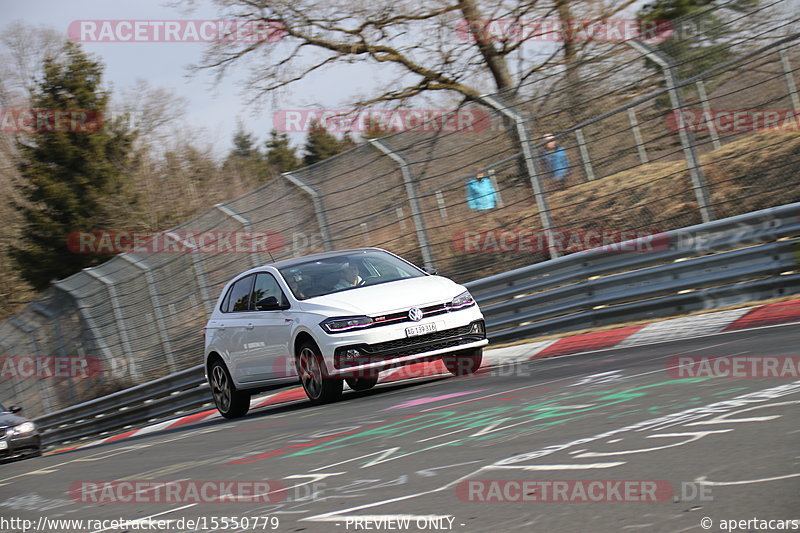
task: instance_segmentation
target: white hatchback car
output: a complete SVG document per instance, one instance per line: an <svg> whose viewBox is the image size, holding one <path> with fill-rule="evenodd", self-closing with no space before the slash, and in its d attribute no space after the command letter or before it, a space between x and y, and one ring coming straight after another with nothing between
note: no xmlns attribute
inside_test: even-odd
<svg viewBox="0 0 800 533"><path fill-rule="evenodd" d="M313 403L329 402L341 397L344 380L353 390L366 390L376 385L379 371L424 360L442 359L447 369L455 375L470 374L480 368L483 347L488 344L483 317L474 299L464 287L446 278L430 274L395 255L376 247L319 254L286 260L251 269L238 275L225 286L205 329L205 370L217 408L224 417L233 418L247 414L251 394L299 381Z"/></svg>

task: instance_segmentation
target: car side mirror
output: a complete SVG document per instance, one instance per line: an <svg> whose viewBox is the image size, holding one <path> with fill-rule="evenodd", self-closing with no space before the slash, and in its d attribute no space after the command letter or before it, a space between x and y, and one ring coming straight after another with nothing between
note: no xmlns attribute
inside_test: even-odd
<svg viewBox="0 0 800 533"><path fill-rule="evenodd" d="M263 311L280 310L287 309L290 307L287 305L281 305L276 296L270 296L258 301L255 307L257 311Z"/></svg>
<svg viewBox="0 0 800 533"><path fill-rule="evenodd" d="M12 413L17 413L22 411L22 407L18 405L13 405L9 407L9 412Z"/></svg>
<svg viewBox="0 0 800 533"><path fill-rule="evenodd" d="M427 273L431 275L437 275L438 273L438 269L432 266L426 266L423 270Z"/></svg>

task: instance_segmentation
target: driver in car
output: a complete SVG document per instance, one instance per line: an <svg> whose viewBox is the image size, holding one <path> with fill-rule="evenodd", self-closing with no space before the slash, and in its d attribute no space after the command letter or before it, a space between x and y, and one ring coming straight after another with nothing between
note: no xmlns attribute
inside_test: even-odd
<svg viewBox="0 0 800 533"><path fill-rule="evenodd" d="M340 280L334 285L333 289L338 290L350 288L357 286L363 281L359 274L357 266L351 263L345 263L340 272Z"/></svg>

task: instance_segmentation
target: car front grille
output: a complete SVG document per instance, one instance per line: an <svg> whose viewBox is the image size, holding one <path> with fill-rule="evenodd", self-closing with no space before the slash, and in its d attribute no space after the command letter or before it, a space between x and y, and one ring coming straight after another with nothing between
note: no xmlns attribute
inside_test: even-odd
<svg viewBox="0 0 800 533"><path fill-rule="evenodd" d="M446 313L449 311L448 304L444 303L419 308L423 314L423 318L426 318ZM385 320L387 323L391 321L393 323L405 321L409 321L408 314L409 310L406 311L385 315ZM380 325L384 325L382 321Z"/></svg>
<svg viewBox="0 0 800 533"><path fill-rule="evenodd" d="M359 330L363 330L406 322L411 322L409 315L410 307L408 310L382 315L374 315L370 316L376 321L372 323L359 328ZM436 304L419 308L422 313L422 318L427 318L459 310L466 308L460 307L455 309L451 307L449 302Z"/></svg>

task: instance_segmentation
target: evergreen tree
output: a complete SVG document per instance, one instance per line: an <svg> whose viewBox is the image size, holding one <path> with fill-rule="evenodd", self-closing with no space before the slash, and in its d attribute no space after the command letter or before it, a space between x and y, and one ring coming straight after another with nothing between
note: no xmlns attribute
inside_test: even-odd
<svg viewBox="0 0 800 533"><path fill-rule="evenodd" d="M356 147L358 144L353 138L351 134L345 134L340 142L340 152L346 151Z"/></svg>
<svg viewBox="0 0 800 533"><path fill-rule="evenodd" d="M740 0L733 2L722 2L718 0L654 0L641 7L637 14L638 18L646 20L668 21L669 28L661 23L658 33L670 37L656 44L655 48L669 57L678 66L677 73L680 78L687 78L705 71L730 59L732 53L728 42L730 37L743 31L734 25L723 23L725 11L736 14L747 11L758 5L759 0ZM660 67L648 59L646 63L649 68L660 71ZM665 30L672 30L670 36Z"/></svg>
<svg viewBox="0 0 800 533"><path fill-rule="evenodd" d="M257 146L252 134L244 131L240 123L233 137L233 147L223 164L223 169L228 173L235 173L239 179L245 180L255 177L261 180L265 179L267 175L263 155Z"/></svg>
<svg viewBox="0 0 800 533"><path fill-rule="evenodd" d="M306 153L303 160L306 165L311 165L340 153L349 148L346 144L340 141L333 135L327 131L323 125L313 122L304 147Z"/></svg>
<svg viewBox="0 0 800 533"><path fill-rule="evenodd" d="M265 142L266 150L266 160L269 165L281 173L293 171L300 167L300 163L293 148L290 147L287 133L280 133L273 129L270 133L270 138Z"/></svg>
<svg viewBox="0 0 800 533"><path fill-rule="evenodd" d="M255 142L251 133L244 131L240 124L237 131L234 135L233 142L234 146L229 157L232 157L246 159L260 156L258 149L255 146Z"/></svg>
<svg viewBox="0 0 800 533"><path fill-rule="evenodd" d="M135 135L117 124L100 122L106 111L110 95L101 87L103 66L86 55L76 43L66 42L61 59L46 58L43 64L43 75L32 95L32 108L42 111L86 111L89 118L83 127L56 128L58 122L51 120L48 125L22 137L18 140L19 166L22 183L19 187L25 202L17 207L23 215L25 223L18 245L11 247L10 254L24 279L38 290L46 288L51 280L66 277L86 267L108 260L108 255L72 253L68 247L68 238L73 232L109 229L126 229L137 207L137 201L129 176L134 163L131 156Z"/></svg>

